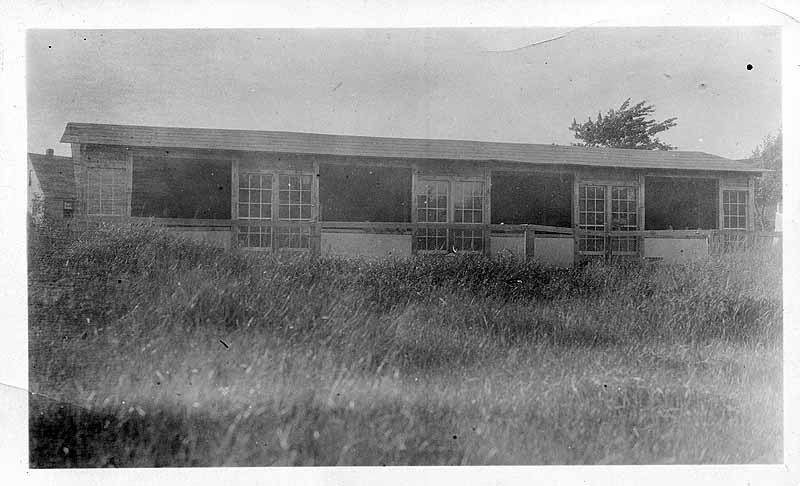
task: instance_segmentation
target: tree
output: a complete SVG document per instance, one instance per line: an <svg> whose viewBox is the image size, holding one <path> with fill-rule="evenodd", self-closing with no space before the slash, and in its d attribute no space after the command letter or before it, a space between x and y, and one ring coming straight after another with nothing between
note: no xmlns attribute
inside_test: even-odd
<svg viewBox="0 0 800 486"><path fill-rule="evenodd" d="M676 148L660 141L656 135L676 125L677 118L673 117L659 122L655 121L651 117L655 109L654 105L647 105L645 100L631 106L629 97L617 110L610 109L605 116L598 112L597 120L593 121L591 117L585 122L580 124L574 119L569 129L574 132L575 138L583 142L573 144L579 146L625 148L631 149L654 150L670 150Z"/></svg>
<svg viewBox="0 0 800 486"><path fill-rule="evenodd" d="M782 132L779 130L776 136L768 135L764 140L753 152L750 158L758 167L770 170L757 179L755 190L755 201L756 215L762 230L774 229L774 213L777 206L782 200Z"/></svg>

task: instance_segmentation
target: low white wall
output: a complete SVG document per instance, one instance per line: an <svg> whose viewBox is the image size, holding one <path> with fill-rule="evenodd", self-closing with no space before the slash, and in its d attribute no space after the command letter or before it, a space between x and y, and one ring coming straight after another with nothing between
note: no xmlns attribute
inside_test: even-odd
<svg viewBox="0 0 800 486"><path fill-rule="evenodd" d="M706 258L709 254L708 244L706 238L656 238L650 237L644 239L644 258L658 258L665 262L678 262Z"/></svg>
<svg viewBox="0 0 800 486"><path fill-rule="evenodd" d="M195 241L199 241L207 243L217 247L227 249L231 248L231 242L232 234L230 230L205 230L189 229L169 228L170 231L182 237Z"/></svg>
<svg viewBox="0 0 800 486"><path fill-rule="evenodd" d="M490 241L491 246L490 251L493 256L503 256L507 255L512 256L521 260L525 259L525 248L526 246L524 234L508 234L504 235L492 235Z"/></svg>
<svg viewBox="0 0 800 486"><path fill-rule="evenodd" d="M359 257L370 259L377 259L391 257L410 257L412 253L412 235L381 234L325 232L321 233L321 255L326 256Z"/></svg>
<svg viewBox="0 0 800 486"><path fill-rule="evenodd" d="M544 264L562 267L571 267L574 263L574 239L571 237L541 237L537 236L534 238L533 253L532 258L535 260Z"/></svg>

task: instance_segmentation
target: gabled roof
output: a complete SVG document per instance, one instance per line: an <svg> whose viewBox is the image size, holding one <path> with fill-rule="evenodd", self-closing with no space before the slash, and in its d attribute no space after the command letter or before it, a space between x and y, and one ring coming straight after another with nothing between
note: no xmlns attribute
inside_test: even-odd
<svg viewBox="0 0 800 486"><path fill-rule="evenodd" d="M75 199L76 196L72 158L60 156L28 153L28 159L36 174L42 189L45 198L64 199Z"/></svg>
<svg viewBox="0 0 800 486"><path fill-rule="evenodd" d="M67 143L99 144L129 146L209 149L306 154L320 154L417 159L434 159L474 161L502 161L541 164L559 164L599 167L761 172L762 170L752 165L702 152L634 150L519 143L487 142L456 140L395 138L269 131L160 127L78 123L68 123L60 142Z"/></svg>

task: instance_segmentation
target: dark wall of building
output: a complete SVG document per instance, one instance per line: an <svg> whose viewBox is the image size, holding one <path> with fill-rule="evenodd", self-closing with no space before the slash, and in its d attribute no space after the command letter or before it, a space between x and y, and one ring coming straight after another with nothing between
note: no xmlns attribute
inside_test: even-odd
<svg viewBox="0 0 800 486"><path fill-rule="evenodd" d="M410 168L386 167L351 166L327 164L320 164L319 195L322 221L369 222L410 222L411 212L412 173Z"/></svg>
<svg viewBox="0 0 800 486"><path fill-rule="evenodd" d="M132 190L131 199L131 216L139 217L218 219L231 219L231 165L229 161L200 160L159 157L138 157L133 158Z"/></svg>
<svg viewBox="0 0 800 486"><path fill-rule="evenodd" d="M45 217L52 221L63 221L68 223L72 218L75 210L65 209L65 201L69 206L74 208L74 200L70 199L66 200L62 198L51 198L45 199L44 206L44 211Z"/></svg>
<svg viewBox="0 0 800 486"><path fill-rule="evenodd" d="M665 230L672 229L676 230L693 229L716 229L718 225L718 184L716 180L710 179L698 179L667 177L646 177L645 182L645 230Z"/></svg>
<svg viewBox="0 0 800 486"><path fill-rule="evenodd" d="M491 208L493 224L536 224L552 226L571 227L571 220L573 184L571 176L553 174L531 173L492 172Z"/></svg>

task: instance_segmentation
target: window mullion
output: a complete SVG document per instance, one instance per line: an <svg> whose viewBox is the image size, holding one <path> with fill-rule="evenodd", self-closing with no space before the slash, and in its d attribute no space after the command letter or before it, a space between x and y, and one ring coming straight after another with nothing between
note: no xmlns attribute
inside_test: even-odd
<svg viewBox="0 0 800 486"><path fill-rule="evenodd" d="M278 230L276 224L279 220L280 198L279 192L280 188L280 174L276 171L274 172L270 172L271 178L271 217L269 222L270 230L270 247L273 252L277 251L277 239L276 234Z"/></svg>
<svg viewBox="0 0 800 486"><path fill-rule="evenodd" d="M603 187L605 187L604 215L604 231L608 232L611 230L612 210L612 199L613 185L607 185Z"/></svg>
<svg viewBox="0 0 800 486"><path fill-rule="evenodd" d="M609 184L604 186L605 188L605 205L604 230L606 234L603 238L603 247L606 255L613 254L613 243L612 245L613 237L607 234L613 229L612 220L613 222L613 185Z"/></svg>
<svg viewBox="0 0 800 486"><path fill-rule="evenodd" d="M447 220L449 225L455 224L455 199L456 195L455 193L456 185L454 177L449 177L448 180L448 215ZM451 225L446 231L446 241L447 245L446 249L448 253L455 245L454 238L454 231Z"/></svg>

